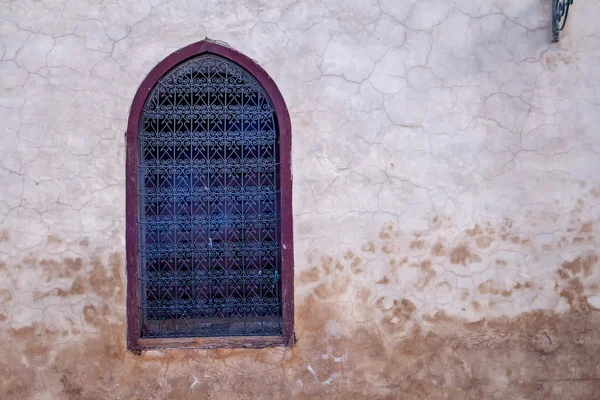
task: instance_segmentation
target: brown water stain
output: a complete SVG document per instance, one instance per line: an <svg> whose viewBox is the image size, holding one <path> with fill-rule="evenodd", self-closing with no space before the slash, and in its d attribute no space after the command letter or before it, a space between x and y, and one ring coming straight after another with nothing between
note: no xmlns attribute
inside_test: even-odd
<svg viewBox="0 0 600 400"><path fill-rule="evenodd" d="M470 290L467 288L462 288L461 290L461 294L460 299L463 301L467 300L469 298L470 294Z"/></svg>
<svg viewBox="0 0 600 400"><path fill-rule="evenodd" d="M571 310L580 312L587 313L591 310L591 306L589 305L587 296L584 293L585 289L580 279L578 278L574 278L569 280L567 285L563 287L560 292L560 296L566 300L569 305Z"/></svg>
<svg viewBox="0 0 600 400"><path fill-rule="evenodd" d="M324 272L327 275L331 274L332 271L332 267L334 263L334 259L332 257L323 255L325 256L321 256L320 260L321 262L321 268Z"/></svg>
<svg viewBox="0 0 600 400"><path fill-rule="evenodd" d="M79 257L77 258L65 258L64 260L60 261L52 259L43 259L39 261L39 265L41 266L47 282L49 282L57 278L71 278L83 269L83 259ZM34 258L27 258L25 263L31 266L35 266L37 263Z"/></svg>
<svg viewBox="0 0 600 400"><path fill-rule="evenodd" d="M383 253L387 254L391 254L395 252L395 244L390 242L391 243L386 243L381 249Z"/></svg>
<svg viewBox="0 0 600 400"><path fill-rule="evenodd" d="M300 274L299 282L308 283L319 283L313 290L314 294L320 299L325 300L331 300L344 293L349 292L351 288L350 284L351 280L342 262L324 254L320 259L321 263L319 267L314 267ZM345 262L349 262L349 256L353 256L351 267L353 273L357 274L363 271L357 268L361 260L352 253L346 253L344 257ZM358 263L355 262L358 258Z"/></svg>
<svg viewBox="0 0 600 400"><path fill-rule="evenodd" d="M107 258L97 256L90 262L84 259L72 278L86 277L81 283L86 294L109 300L84 304L81 315L82 322L99 333L85 333L80 341L63 342L63 332L50 331L42 324L4 331L0 349L0 398L14 399L45 398L58 399L199 399L259 398L330 399L469 399L538 398L546 400L563 399L592 399L600 388L597 364L598 345L600 341L600 313L588 305L583 278L598 264L597 256L587 253L562 265L558 272L557 291L570 305L571 311L564 314L541 311L524 313L514 318L491 318L471 321L439 311L429 311L421 316L426 325L421 325L416 304L404 297L393 298L366 287L357 288L352 303L339 300L361 280L353 277L348 271L366 268L354 252L348 251L339 259L325 256L307 264L308 269L299 274L299 284L320 283L319 289L299 294L296 301L296 347L283 349L189 350L168 350L148 352L136 357L125 350L125 316L123 304L111 308L124 292L124 256L118 252ZM534 289L533 282L518 282L505 291L489 280L482 288L494 297L509 291ZM352 317L352 310L357 303L372 311L372 321L357 323ZM425 281L429 271L436 273L430 260L420 261L409 266L420 269ZM469 302L474 311L483 311L484 298ZM409 263L405 256L394 257L396 268ZM471 262L469 256L455 256L456 263ZM77 269L78 262L73 259L71 267L61 264L65 271ZM463 288L460 299L467 301L471 293Z"/></svg>
<svg viewBox="0 0 600 400"><path fill-rule="evenodd" d="M483 234L483 231L478 223L471 229L467 229L464 231L467 236L471 236L472 237Z"/></svg>
<svg viewBox="0 0 600 400"><path fill-rule="evenodd" d="M5 288L1 289L0 290L0 305L8 303L11 299L12 301L12 295L10 290Z"/></svg>
<svg viewBox="0 0 600 400"><path fill-rule="evenodd" d="M564 262L562 265L562 273L561 278L566 280L565 276L568 277L567 271L574 275L577 275L583 273L585 277L589 277L592 273L593 268L598 262L599 258L597 254L589 254L582 256L578 257L572 261L568 262Z"/></svg>
<svg viewBox="0 0 600 400"><path fill-rule="evenodd" d="M356 299L361 303L367 303L367 302L370 297L372 293L371 289L367 288L361 288L357 291L356 295Z"/></svg>
<svg viewBox="0 0 600 400"><path fill-rule="evenodd" d="M513 236L510 241L514 244L516 245L529 246L530 244L530 240L528 239L523 239L518 236Z"/></svg>
<svg viewBox="0 0 600 400"><path fill-rule="evenodd" d="M213 398L227 398L236 392L240 398L276 398L387 399L398 398L398 388L402 388L402 399L457 399L508 398L504 393L516 398L573 399L592 399L597 391L595 343L600 342L600 312L557 314L539 311L523 314L515 318L490 318L472 322L449 316L442 311L425 314L422 320L431 326L426 329L415 319L416 307L409 299L397 299L384 308L382 299L377 301L381 324L363 323L348 332L331 330L331 324L343 319L343 308L337 303L323 303L315 296L309 295L299 302L296 310L298 345L284 352L280 349L209 351L204 350L147 352L138 357L130 356L124 348L124 325L111 324L101 311L86 310L101 332L97 334L86 334L81 342L57 347L58 336L39 325L10 331L7 342L0 344L4 356L0 363L3 378L0 387L3 398L35 398L34 393L45 393L47 398L66 399L92 399L145 398L159 400L171 398L184 399L204 398L201 393L210 393ZM19 357L43 372L46 379L41 381L18 361ZM202 392L190 386L199 381ZM268 372L269 380L265 381L260 371ZM162 376L163 383L157 384L156 376ZM384 331L393 341L381 336ZM365 290L364 301L371 295ZM11 346L21 351L7 351Z"/></svg>
<svg viewBox="0 0 600 400"><path fill-rule="evenodd" d="M111 314L109 306L105 303L102 307L102 310L98 310L95 305L90 304L86 304L83 309L83 313L84 321L89 324L96 328L101 328L104 324L104 322L109 316Z"/></svg>
<svg viewBox="0 0 600 400"><path fill-rule="evenodd" d="M483 249L490 247L490 246L495 240L495 238L488 236L480 236L475 239L476 246Z"/></svg>
<svg viewBox="0 0 600 400"><path fill-rule="evenodd" d="M390 232L385 231L381 231L379 235L379 238L383 240L387 240L391 239L391 235Z"/></svg>
<svg viewBox="0 0 600 400"><path fill-rule="evenodd" d="M68 289L64 289L60 287L47 290L43 291L35 291L33 295L33 299L38 301L48 297L55 296L65 298L69 298L75 296L81 296L87 293L89 289L84 278L82 277L77 277Z"/></svg>
<svg viewBox="0 0 600 400"><path fill-rule="evenodd" d="M398 233L394 231L394 227L393 224L386 224L382 229L379 234L379 238L382 240L389 240L393 238L397 238L398 237Z"/></svg>
<svg viewBox="0 0 600 400"><path fill-rule="evenodd" d="M371 242L364 244L361 248L362 251L365 252L374 253L375 251L375 245Z"/></svg>
<svg viewBox="0 0 600 400"><path fill-rule="evenodd" d="M354 274L359 274L364 271L360 268L358 267L362 265L362 260L360 257L356 256L352 259L350 266Z"/></svg>
<svg viewBox="0 0 600 400"><path fill-rule="evenodd" d="M390 308L386 308L384 304L386 297L380 297L376 302L376 307L383 312L381 324L381 328L388 334L398 331L403 331L407 328L407 324L412 321L416 308L413 302L408 299L404 298L400 300L398 299L394 299Z"/></svg>
<svg viewBox="0 0 600 400"><path fill-rule="evenodd" d="M484 294L489 294L496 295L500 293L500 290L495 286L495 282L492 280L486 280L486 281L478 285L478 289L479 293Z"/></svg>
<svg viewBox="0 0 600 400"><path fill-rule="evenodd" d="M97 256L92 257L91 263L92 268L88 275L88 282L92 292L103 298L108 299L115 298L120 304L124 299L124 291L121 284L122 280L121 274L124 273L124 266L123 256L118 253L111 253L108 258L108 265L106 268Z"/></svg>
<svg viewBox="0 0 600 400"><path fill-rule="evenodd" d="M416 239L416 240L411 241L409 245L409 248L413 250L419 250L423 249L425 245L425 241L423 240Z"/></svg>
<svg viewBox="0 0 600 400"><path fill-rule="evenodd" d="M47 282L52 282L56 279L74 278L69 288L64 288L62 283L57 287L51 289L34 291L34 300L41 300L50 296L56 296L65 298L84 295L90 292L107 299L114 299L117 303L124 304L124 291L122 287L124 268L123 256L118 253L111 253L108 258L108 264L106 268L97 254L93 254L89 263L85 262L82 258L66 258L61 261L50 259L43 259L38 262L34 257L29 256L23 261L29 268L35 268L39 265Z"/></svg>
<svg viewBox="0 0 600 400"><path fill-rule="evenodd" d="M508 297L512 296L514 291L521 291L533 288L533 283L528 281L524 283L517 282L513 286L506 289L502 289L498 288L493 280L486 280L486 281L478 285L478 290L481 294L500 295L504 297Z"/></svg>
<svg viewBox="0 0 600 400"><path fill-rule="evenodd" d="M46 242L49 244L58 245L63 243L63 241L60 237L50 234L49 234L46 239Z"/></svg>
<svg viewBox="0 0 600 400"><path fill-rule="evenodd" d="M434 256L445 256L446 254L446 250L443 244L439 241L432 246L431 250L431 254Z"/></svg>
<svg viewBox="0 0 600 400"><path fill-rule="evenodd" d="M582 233L589 233L593 231L593 226L591 222L587 222L589 223L585 223L581 226L580 231Z"/></svg>
<svg viewBox="0 0 600 400"><path fill-rule="evenodd" d="M308 270L304 271L301 272L298 279L301 284L306 284L318 282L320 278L319 271L319 269L315 266Z"/></svg>
<svg viewBox="0 0 600 400"><path fill-rule="evenodd" d="M431 281L436 275L436 273L432 266L432 262L429 260L425 260L418 264L414 264L409 267L416 267L420 268L420 269L423 274L419 279L417 283L417 288L422 291Z"/></svg>
<svg viewBox="0 0 600 400"><path fill-rule="evenodd" d="M467 243L462 243L452 250L450 254L450 262L453 264L460 264L466 266L472 263L481 261L481 257L478 255L471 252Z"/></svg>
<svg viewBox="0 0 600 400"><path fill-rule="evenodd" d="M593 269L597 264L599 260L598 254L593 253L589 253L578 257L571 261L567 261L562 264L561 268L557 270L558 279L555 285L555 290L559 292L560 296L566 300L571 310L576 312L587 313L591 310L591 306L588 301L586 290L580 277L588 277L592 275Z"/></svg>
<svg viewBox="0 0 600 400"><path fill-rule="evenodd" d="M448 316L444 311L437 311L432 314L425 314L422 316L422 320L430 324L439 324L452 322L453 318Z"/></svg>

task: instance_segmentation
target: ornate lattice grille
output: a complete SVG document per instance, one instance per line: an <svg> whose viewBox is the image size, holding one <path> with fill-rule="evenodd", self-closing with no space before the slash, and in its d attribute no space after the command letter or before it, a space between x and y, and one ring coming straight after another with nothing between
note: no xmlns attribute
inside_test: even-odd
<svg viewBox="0 0 600 400"><path fill-rule="evenodd" d="M154 87L143 109L139 135L139 188L140 285L142 337L189 337L281 334L280 260L279 239L278 136L275 112L268 95L256 79L235 63L213 54L204 54L178 65Z"/></svg>

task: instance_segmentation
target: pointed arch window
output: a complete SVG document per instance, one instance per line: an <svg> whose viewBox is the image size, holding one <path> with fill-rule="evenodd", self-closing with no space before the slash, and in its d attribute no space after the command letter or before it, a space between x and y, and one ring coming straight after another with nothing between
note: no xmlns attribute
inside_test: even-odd
<svg viewBox="0 0 600 400"><path fill-rule="evenodd" d="M132 105L127 134L127 184L128 344L131 349L182 347L260 347L293 344L293 257L290 160L291 146L291 129L289 116L281 94L266 72L253 61L236 51L209 41L201 41L172 54L154 68L139 88Z"/></svg>

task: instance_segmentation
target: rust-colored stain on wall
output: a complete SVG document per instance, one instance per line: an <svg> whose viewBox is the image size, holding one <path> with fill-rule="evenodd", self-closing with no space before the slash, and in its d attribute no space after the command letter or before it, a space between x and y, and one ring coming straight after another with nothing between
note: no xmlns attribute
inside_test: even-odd
<svg viewBox="0 0 600 400"><path fill-rule="evenodd" d="M411 398L508 398L498 392L506 380L511 382L510 395L519 398L592 398L598 387L599 313L575 311L560 315L542 311L523 314L517 318L497 318L471 323L440 314L428 315L420 322L407 326L415 316L415 306L408 299L394 300L388 308L379 298L374 307L388 320L380 327L373 323L356 324L351 330L343 329L346 313L343 305L322 302L310 294L298 307L298 346L288 349L238 350L176 350L147 352L137 356L125 350L124 324L116 321L123 317L122 312L91 306L84 307L85 324L95 328L96 332L86 334L83 341L59 344L62 332L48 331L41 325L6 331L6 341L1 345L3 353L0 369L3 377L0 388L4 399L29 399L46 392L52 399L109 399L132 398L148 399L275 398ZM390 341L381 335L380 329L394 331L405 329L402 335Z"/></svg>
<svg viewBox="0 0 600 400"><path fill-rule="evenodd" d="M468 270L474 257L471 249L483 235L511 246L519 244L502 230L474 228L464 231L447 255L438 232L419 233L417 247L414 239L386 225L377 239L354 250L347 250L339 257L311 252L304 257L307 264L296 278L302 290L296 311L297 343L293 348L198 350L155 350L136 355L126 350L126 315L124 307L124 255L91 248L79 257L37 259L33 253L17 264L4 267L9 279L26 270L39 271L45 287L32 292L34 304L53 304L60 307L62 299L78 299L61 318L60 324L45 319L19 328L10 328L10 308L0 313L3 330L0 393L7 399L51 398L56 399L159 399L352 398L409 399L558 398L592 398L600 383L596 354L600 349L600 314L587 300L599 288L586 279L595 276L600 258L591 250L560 264L555 270L552 290L569 305L565 313L543 310L525 312L513 317L482 315L506 301L541 290L544 285L522 279L505 284L496 279L482 280L473 291L463 287L458 297L471 310L463 318L423 304L434 291L455 292L457 281L441 267L446 261ZM13 301L10 290L0 290L2 304ZM496 258L494 265L510 269L512 262ZM376 275L378 259L383 258L386 273ZM406 277L412 277L408 283L412 289L404 290Z"/></svg>

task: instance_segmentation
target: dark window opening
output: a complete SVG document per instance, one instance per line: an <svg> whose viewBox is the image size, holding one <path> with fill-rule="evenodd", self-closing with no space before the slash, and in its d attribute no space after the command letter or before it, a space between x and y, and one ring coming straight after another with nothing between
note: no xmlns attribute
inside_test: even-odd
<svg viewBox="0 0 600 400"><path fill-rule="evenodd" d="M139 330L135 339L249 336L290 336L285 320L284 293L290 285L283 282L282 241L280 126L275 107L266 90L252 74L228 58L207 52L183 61L160 78L146 97L138 119L137 144L137 286L131 287L130 300L135 297Z"/></svg>

